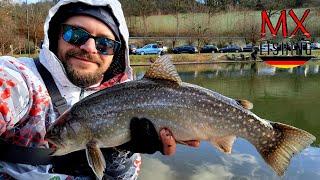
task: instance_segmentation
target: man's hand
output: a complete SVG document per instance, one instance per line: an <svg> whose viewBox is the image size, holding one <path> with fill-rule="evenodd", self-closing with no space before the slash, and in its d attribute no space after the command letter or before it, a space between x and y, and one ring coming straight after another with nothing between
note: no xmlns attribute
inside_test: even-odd
<svg viewBox="0 0 320 180"><path fill-rule="evenodd" d="M164 129L161 129L159 135L160 133L160 138L162 142L163 148L162 152L166 155L171 155L175 154L176 150L176 141L173 136L170 130L166 128L162 128ZM192 140L188 141L184 141L179 143L194 147L199 147L200 145L200 141L196 140Z"/></svg>
<svg viewBox="0 0 320 180"><path fill-rule="evenodd" d="M129 150L133 152L145 153L152 154L158 151L165 155L173 155L176 150L176 141L173 135L169 129L165 128L161 129L158 137L158 133L151 121L145 118L133 118L130 123L131 137L131 141L119 147L121 149L125 149ZM188 141L178 142L178 143L195 147L199 147L201 141L194 140L190 140L192 141Z"/></svg>

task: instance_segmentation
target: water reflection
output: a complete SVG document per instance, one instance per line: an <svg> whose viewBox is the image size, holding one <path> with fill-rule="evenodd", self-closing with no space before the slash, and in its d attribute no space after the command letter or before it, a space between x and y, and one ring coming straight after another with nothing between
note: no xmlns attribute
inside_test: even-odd
<svg viewBox="0 0 320 180"><path fill-rule="evenodd" d="M306 64L306 65L293 68L284 69L271 66L260 62L252 63L230 63L212 64L208 64L202 65L204 64L190 65L181 65L177 66L177 70L178 70L181 76L185 76L191 78L197 78L200 76L205 76L209 78L219 77L223 76L232 77L255 75L263 76L266 75L274 76L278 73L283 73L287 72L289 74L303 75L306 77L309 75L319 74L319 67L320 62L313 61ZM145 67L135 67L135 79L139 79L143 77L144 73Z"/></svg>
<svg viewBox="0 0 320 180"><path fill-rule="evenodd" d="M260 63L223 64L191 65L176 66L183 81L199 85L213 90L230 97L250 100L254 105L253 112L262 117L269 120L281 122L295 126L308 131L317 137L317 142L293 158L287 171L283 179L320 179L320 123L319 119L320 115L320 79L319 66L320 62L308 62L305 66L288 69L282 69L276 68ZM199 149L187 148L183 146L178 146L177 153L172 157L163 156L159 154L151 155L145 155L142 167L140 179L144 180L153 179L161 180L180 179L192 180L199 179L203 180L220 179L280 179L264 161L253 146L244 139L237 139L234 145L233 153L230 155L226 155L220 152L208 143L204 142ZM143 77L146 67L134 67L137 79Z"/></svg>
<svg viewBox="0 0 320 180"><path fill-rule="evenodd" d="M263 180L294 179L320 179L320 152L319 148L310 147L292 159L287 171L283 177L278 177L264 161L256 151L254 147L246 141L242 139L238 139L235 144L232 154L228 155L219 152L207 143L203 143L199 149L192 149L181 146L179 146L176 154L172 157L163 156L159 154L151 155L144 155L143 157L142 170L140 179L145 180L150 179L165 180L188 179L192 180L235 179L259 179Z"/></svg>

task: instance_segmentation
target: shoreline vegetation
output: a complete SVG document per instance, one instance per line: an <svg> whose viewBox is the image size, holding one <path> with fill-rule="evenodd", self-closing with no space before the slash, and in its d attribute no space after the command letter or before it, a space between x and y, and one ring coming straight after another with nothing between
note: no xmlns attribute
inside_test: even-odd
<svg viewBox="0 0 320 180"><path fill-rule="evenodd" d="M198 64L219 63L239 63L252 62L256 62L250 58L250 52L242 52L238 53L206 53L184 54L167 54L170 55L174 65L183 64ZM159 56L157 55L130 55L130 64L133 66L138 66L149 65L156 60ZM320 60L320 50L313 50L311 55L316 57L311 60ZM231 59L229 58L235 57L239 57L242 53L246 59L244 60L235 59ZM262 60L258 57L256 61L257 62L261 62Z"/></svg>
<svg viewBox="0 0 320 180"><path fill-rule="evenodd" d="M177 65L182 64L204 64L213 63L220 62L218 63L229 62L249 62L252 60L246 60L242 61L236 60L218 59L218 57L224 56L228 53L217 53L213 55L214 54L208 53L198 53L194 54L166 54L172 57L171 58L173 63L173 64ZM149 65L156 60L159 56L157 55L130 55L130 65L135 66L144 66ZM256 61L260 61L262 60L258 60ZM250 53L245 53L248 54Z"/></svg>

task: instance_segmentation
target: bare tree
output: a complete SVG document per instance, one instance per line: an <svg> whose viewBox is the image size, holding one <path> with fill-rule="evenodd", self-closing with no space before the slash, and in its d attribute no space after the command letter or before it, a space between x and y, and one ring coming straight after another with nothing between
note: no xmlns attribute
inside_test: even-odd
<svg viewBox="0 0 320 180"><path fill-rule="evenodd" d="M172 3L174 4L172 4L174 9L175 9L174 13L176 20L176 36L179 37L180 35L180 18L179 16L181 12L182 6L181 6L183 2L181 0L177 0Z"/></svg>
<svg viewBox="0 0 320 180"><path fill-rule="evenodd" d="M5 8L0 8L0 42L1 54L5 54L11 51L13 47L14 38L15 34L15 24L13 23L12 16L12 12L13 6L8 2L9 3L5 5L4 4Z"/></svg>
<svg viewBox="0 0 320 180"><path fill-rule="evenodd" d="M1 0L0 3L0 7L3 7L13 4L13 0Z"/></svg>
<svg viewBox="0 0 320 180"><path fill-rule="evenodd" d="M31 38L35 46L37 46L38 46L40 41L43 37L44 34L43 29L43 25L48 11L51 6L51 3L35 3L37 4L33 4L29 5L29 19L31 35ZM34 48L35 49L37 47L34 47Z"/></svg>
<svg viewBox="0 0 320 180"><path fill-rule="evenodd" d="M220 3L216 0L205 0L205 2L204 2L207 8L208 20L208 24L210 24L211 20L211 18L216 11L217 8L219 4Z"/></svg>

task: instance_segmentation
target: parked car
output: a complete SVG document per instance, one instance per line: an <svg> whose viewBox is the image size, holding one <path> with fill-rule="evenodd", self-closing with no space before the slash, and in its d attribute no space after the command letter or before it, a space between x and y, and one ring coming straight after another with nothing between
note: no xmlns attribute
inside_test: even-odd
<svg viewBox="0 0 320 180"><path fill-rule="evenodd" d="M136 54L140 55L151 54L163 54L163 49L161 48L156 44L148 44L144 46L144 47L136 49Z"/></svg>
<svg viewBox="0 0 320 180"><path fill-rule="evenodd" d="M162 48L162 52L165 53L169 52L168 51L168 47L167 46L159 45L158 44L159 48Z"/></svg>
<svg viewBox="0 0 320 180"><path fill-rule="evenodd" d="M310 47L312 48L310 49L320 49L320 43L318 42L313 42L315 43L311 43Z"/></svg>
<svg viewBox="0 0 320 180"><path fill-rule="evenodd" d="M172 49L172 52L176 54L183 53L197 53L198 51L198 50L195 46L189 45L183 45L185 46L180 46Z"/></svg>
<svg viewBox="0 0 320 180"><path fill-rule="evenodd" d="M214 45L205 45L200 49L200 53L210 53L215 52L215 53L219 51L219 49Z"/></svg>
<svg viewBox="0 0 320 180"><path fill-rule="evenodd" d="M242 50L242 48L236 45L230 45L226 46L220 49L219 52L223 53L226 52L241 52Z"/></svg>
<svg viewBox="0 0 320 180"><path fill-rule="evenodd" d="M275 48L273 44L263 44L261 45L260 46L260 51L265 52L267 52L268 50L268 45L269 47L269 51L274 51L276 50L276 46Z"/></svg>
<svg viewBox="0 0 320 180"><path fill-rule="evenodd" d="M131 44L129 46L129 54L136 54L136 51L137 47L135 45Z"/></svg>
<svg viewBox="0 0 320 180"><path fill-rule="evenodd" d="M242 48L242 51L245 52L252 52L254 48L255 47L251 44L247 44L246 46Z"/></svg>

